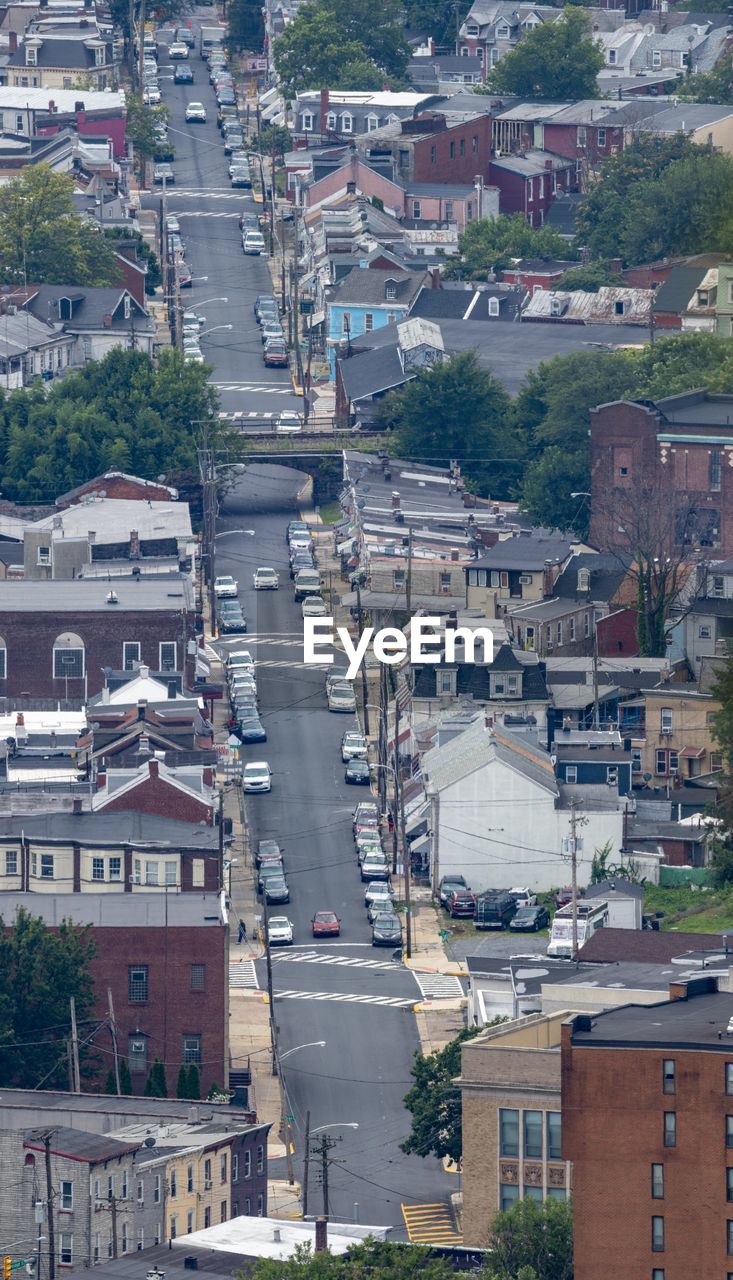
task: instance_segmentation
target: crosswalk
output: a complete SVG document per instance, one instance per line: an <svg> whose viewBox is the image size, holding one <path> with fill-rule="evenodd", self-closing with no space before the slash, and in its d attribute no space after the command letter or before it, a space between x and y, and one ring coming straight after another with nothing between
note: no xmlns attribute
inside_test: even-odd
<svg viewBox="0 0 733 1280"><path fill-rule="evenodd" d="M462 998L465 994L460 981L457 976L439 973L433 974L422 973L412 971L422 993L423 998Z"/></svg>
<svg viewBox="0 0 733 1280"><path fill-rule="evenodd" d="M330 664L320 663L317 664L300 662L292 660L257 660L256 664L257 670L266 669L282 669L312 671L326 671L330 670Z"/></svg>
<svg viewBox="0 0 733 1280"><path fill-rule="evenodd" d="M240 217L237 212L197 210L184 210L176 210L176 216L180 218L185 218L234 219Z"/></svg>
<svg viewBox="0 0 733 1280"><path fill-rule="evenodd" d="M401 1208L410 1243L415 1244L442 1245L461 1245L463 1236L457 1231L453 1213L449 1204L443 1203L410 1205L402 1204Z"/></svg>
<svg viewBox="0 0 733 1280"><path fill-rule="evenodd" d="M221 393L230 392L284 395L293 396L293 391L291 385L271 384L260 384L229 382L217 382L213 381L209 384L216 387Z"/></svg>
<svg viewBox="0 0 733 1280"><path fill-rule="evenodd" d="M180 198L227 200L231 200L243 203L244 197L242 191L238 191L227 188L208 188L194 189L175 186L168 190L169 204ZM200 210L198 216L208 216L207 210Z"/></svg>
<svg viewBox="0 0 733 1280"><path fill-rule="evenodd" d="M275 1001L286 1000L295 1000L319 1002L359 1004L365 1006L373 1006L397 1008L409 1008L415 1004L415 998L362 995L339 992L326 992L294 990L275 991Z"/></svg>
<svg viewBox="0 0 733 1280"><path fill-rule="evenodd" d="M229 963L229 984L231 988L260 989L254 960L248 959L242 959Z"/></svg>
<svg viewBox="0 0 733 1280"><path fill-rule="evenodd" d="M234 411L230 412L224 411L219 412L219 419L225 419L236 422L241 421L261 420L269 422L280 415L274 412L246 411Z"/></svg>
<svg viewBox="0 0 733 1280"><path fill-rule="evenodd" d="M394 962L362 959L348 956L335 956L330 953L311 951L302 953L292 953L283 956L274 962L275 964L292 963L301 963L330 965L371 970L381 970L402 971L402 966Z"/></svg>

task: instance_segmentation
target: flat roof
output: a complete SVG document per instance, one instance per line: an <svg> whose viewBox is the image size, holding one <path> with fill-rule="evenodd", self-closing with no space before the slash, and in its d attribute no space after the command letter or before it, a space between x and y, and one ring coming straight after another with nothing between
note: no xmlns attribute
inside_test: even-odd
<svg viewBox="0 0 733 1280"><path fill-rule="evenodd" d="M160 577L116 577L113 582L107 579L43 580L0 580L0 611L15 612L46 612L76 616L80 613L114 611L119 612L193 611L194 595L190 577L178 574L167 574ZM117 598L117 603L109 603L108 598L112 592Z"/></svg>
<svg viewBox="0 0 733 1280"><path fill-rule="evenodd" d="M142 540L162 540L175 537L192 539L193 535L188 504L184 502L166 501L161 502L144 499L112 499L95 496L56 512L29 526L29 530L46 528L55 538L70 537L85 537L90 532L95 532L97 545L129 540L131 531L136 531Z"/></svg>
<svg viewBox="0 0 733 1280"><path fill-rule="evenodd" d="M168 893L160 889L156 892L145 892L97 894L56 894L4 892L2 896L4 921L7 925L21 908L42 919L47 926L54 927L69 919L74 925L99 927L162 928L174 925L180 927L214 927L223 925L227 920L217 893L179 892Z"/></svg>
<svg viewBox="0 0 733 1280"><path fill-rule="evenodd" d="M205 823L194 823L133 810L110 813L98 812L91 813L53 812L15 817L0 814L0 841L17 840L23 837L40 842L76 843L85 846L97 846L102 843L116 847L127 845L160 852L166 849L173 851L185 848L210 851L218 854L218 832L216 828Z"/></svg>
<svg viewBox="0 0 733 1280"><path fill-rule="evenodd" d="M584 1020L575 1025L572 1036L572 1045L604 1045L610 1047L632 1046L651 1049L663 1046L691 1049L712 1049L730 1056L733 1051L733 1031L728 1030L733 1018L733 994L726 992L706 991L681 1000L666 1001L650 1006L627 1005L607 1011L589 1019L588 1027ZM699 979L703 982L714 981L712 977Z"/></svg>

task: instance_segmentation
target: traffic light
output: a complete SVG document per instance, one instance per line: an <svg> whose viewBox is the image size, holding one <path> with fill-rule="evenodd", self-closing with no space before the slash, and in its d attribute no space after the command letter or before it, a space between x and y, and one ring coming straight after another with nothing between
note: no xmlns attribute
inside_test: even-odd
<svg viewBox="0 0 733 1280"><path fill-rule="evenodd" d="M10 1280L12 1261L10 1256L5 1255L3 1259L3 1280Z"/></svg>

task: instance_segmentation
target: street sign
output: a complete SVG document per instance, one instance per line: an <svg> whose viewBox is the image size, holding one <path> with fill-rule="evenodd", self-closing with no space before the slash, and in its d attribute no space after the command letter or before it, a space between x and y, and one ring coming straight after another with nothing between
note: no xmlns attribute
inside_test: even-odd
<svg viewBox="0 0 733 1280"><path fill-rule="evenodd" d="M10 1270L13 1271L23 1268L27 1265L27 1259L17 1259L12 1261L10 1265Z"/></svg>

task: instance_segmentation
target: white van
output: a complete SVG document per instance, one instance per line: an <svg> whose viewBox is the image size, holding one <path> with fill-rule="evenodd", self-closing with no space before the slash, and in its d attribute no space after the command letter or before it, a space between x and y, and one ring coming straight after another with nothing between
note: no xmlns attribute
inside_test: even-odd
<svg viewBox="0 0 733 1280"><path fill-rule="evenodd" d="M548 957L573 959L573 904L569 903L557 911L554 917L547 952ZM577 915L577 940L578 950L599 929L608 926L608 903L604 900L583 901L579 900L576 905Z"/></svg>
<svg viewBox="0 0 733 1280"><path fill-rule="evenodd" d="M320 574L317 570L304 568L298 571L294 580L294 597L296 601L300 601L304 600L306 596L320 594L322 587Z"/></svg>
<svg viewBox="0 0 733 1280"><path fill-rule="evenodd" d="M261 232L252 230L248 230L243 233L242 240L242 245L244 254L249 255L260 255L265 252L265 241Z"/></svg>

